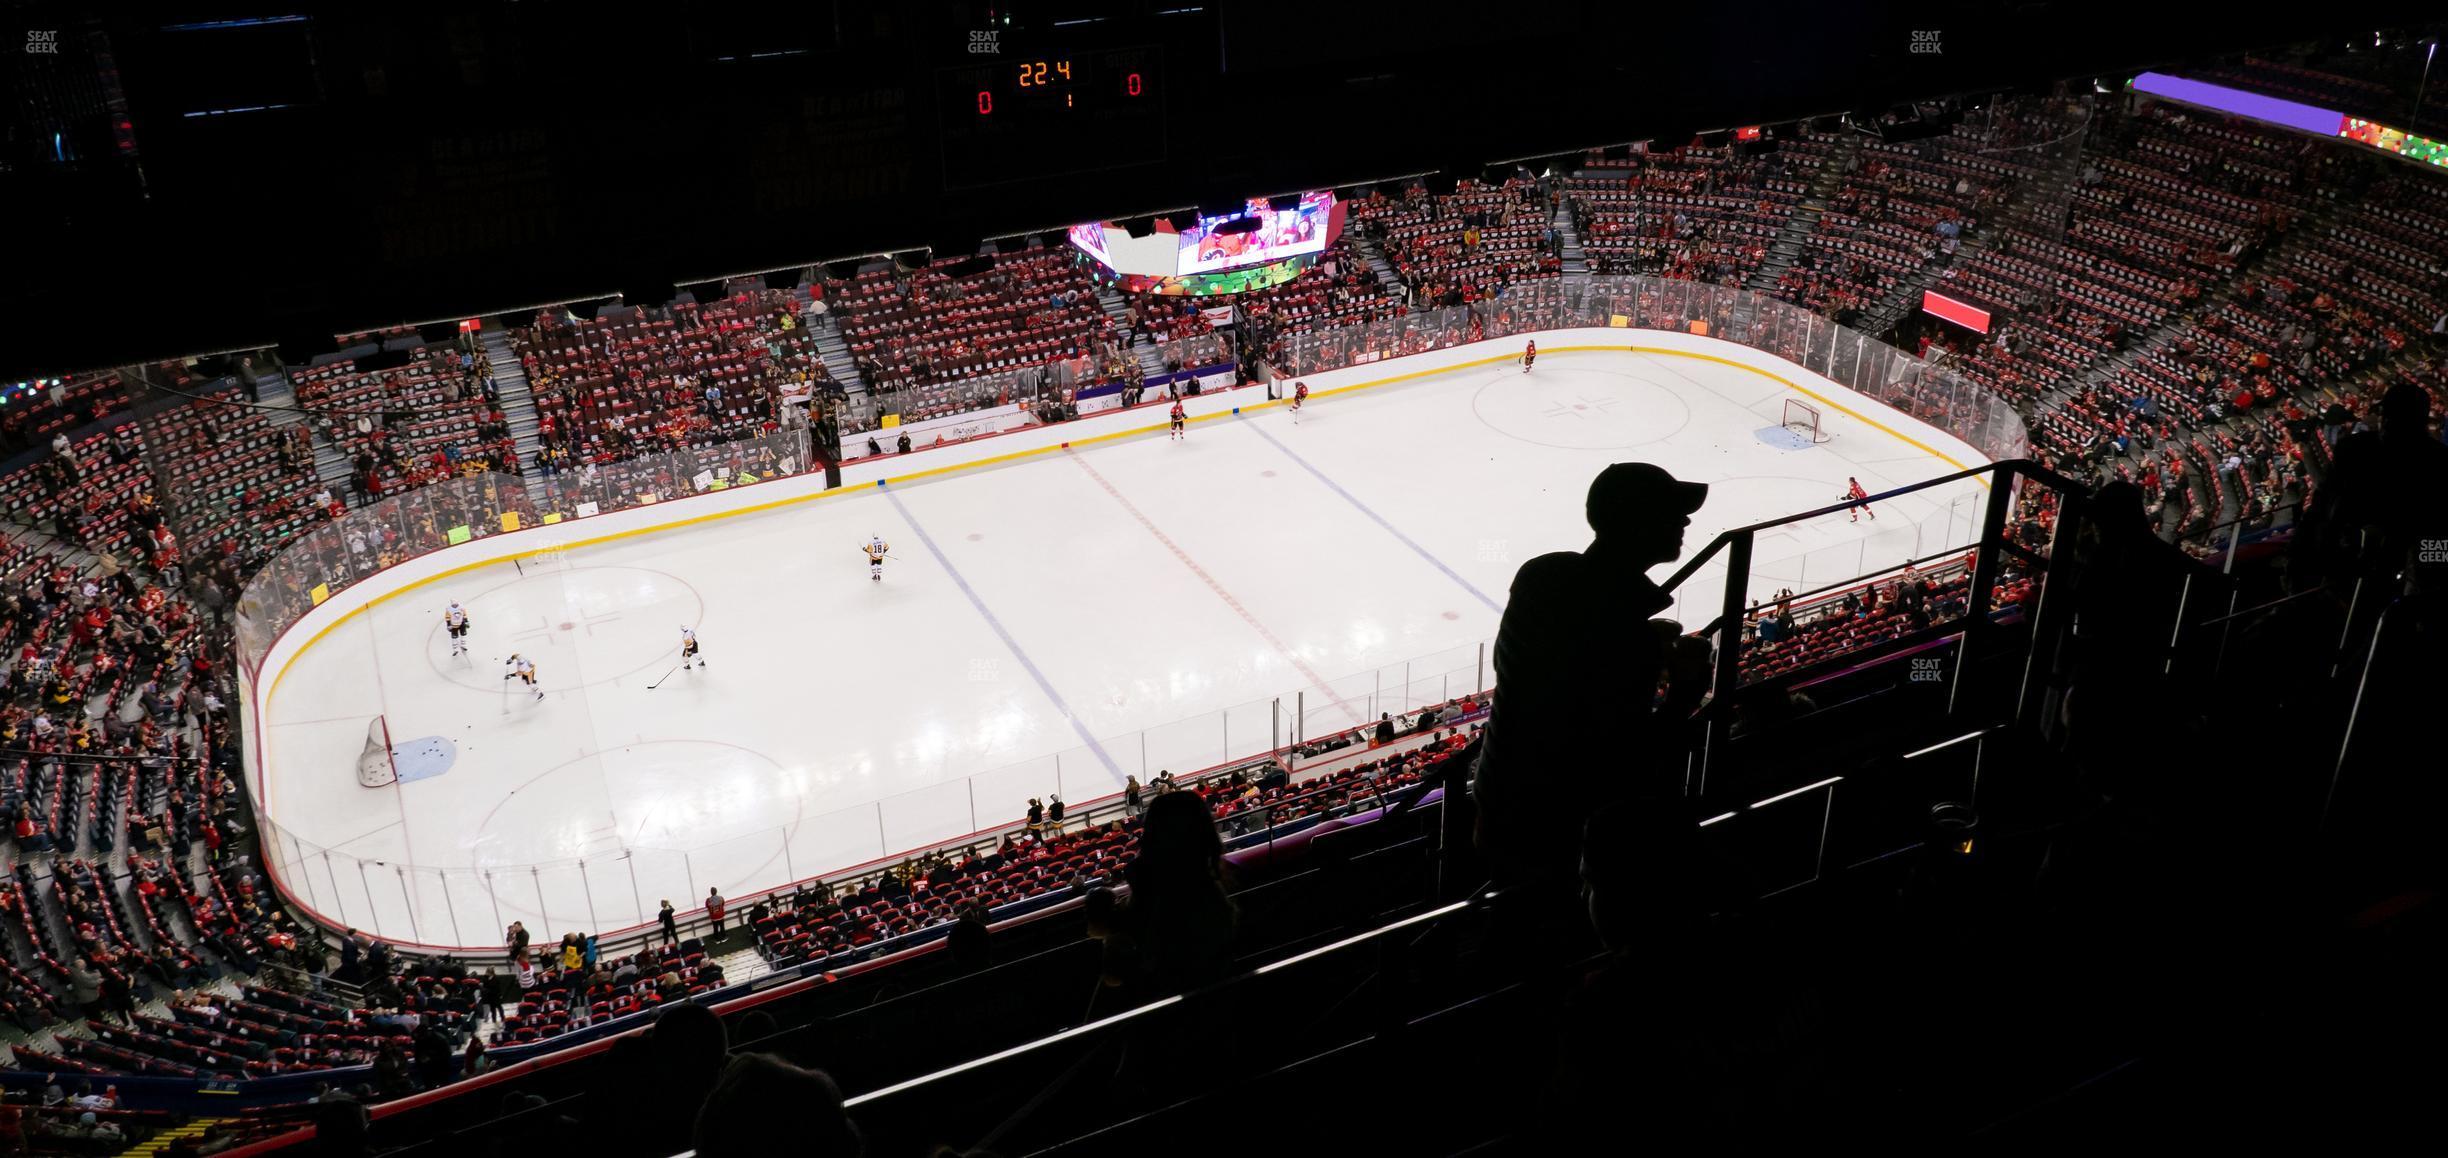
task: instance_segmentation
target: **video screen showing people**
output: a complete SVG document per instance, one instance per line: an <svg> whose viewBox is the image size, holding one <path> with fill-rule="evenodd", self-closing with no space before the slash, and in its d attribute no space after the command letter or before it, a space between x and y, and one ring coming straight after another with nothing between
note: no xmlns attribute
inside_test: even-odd
<svg viewBox="0 0 2448 1158"><path fill-rule="evenodd" d="M1194 228L1181 234L1179 274L1188 275L1277 261L1290 256L1321 252L1333 241L1336 201L1332 192L1305 193L1296 208L1272 210L1265 199L1251 199L1243 212L1219 217L1202 217ZM1252 218L1260 222L1257 228L1244 231L1219 231L1225 224Z"/></svg>
<svg viewBox="0 0 2448 1158"><path fill-rule="evenodd" d="M1098 222L1073 226L1069 231L1069 239L1073 245L1094 257L1110 269L1113 264L1104 236L1105 227Z"/></svg>

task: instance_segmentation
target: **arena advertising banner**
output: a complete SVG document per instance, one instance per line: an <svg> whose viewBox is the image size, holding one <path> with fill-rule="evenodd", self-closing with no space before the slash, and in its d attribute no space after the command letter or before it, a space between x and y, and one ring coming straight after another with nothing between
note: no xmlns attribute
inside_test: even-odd
<svg viewBox="0 0 2448 1158"><path fill-rule="evenodd" d="M1944 320L1980 333L1989 333L1992 312L1971 303L1931 290L1925 290L1922 307L1925 312Z"/></svg>

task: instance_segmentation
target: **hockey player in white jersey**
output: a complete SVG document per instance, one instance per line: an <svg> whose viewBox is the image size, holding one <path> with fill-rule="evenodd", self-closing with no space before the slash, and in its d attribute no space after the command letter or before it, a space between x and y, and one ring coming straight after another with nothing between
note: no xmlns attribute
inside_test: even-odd
<svg viewBox="0 0 2448 1158"><path fill-rule="evenodd" d="M470 622L467 614L460 604L453 600L445 611L444 620L451 644L451 654L455 657L467 654L467 636Z"/></svg>
<svg viewBox="0 0 2448 1158"><path fill-rule="evenodd" d="M871 579L878 581L881 579L883 562L888 556L889 546L879 537L871 537L871 542L862 548L870 563Z"/></svg>
<svg viewBox="0 0 2448 1158"><path fill-rule="evenodd" d="M532 661L517 653L513 653L506 662L512 670L504 675L505 680L516 677L522 680L527 687L535 691L535 699L539 701L544 698L544 693L539 688L536 668Z"/></svg>
<svg viewBox="0 0 2448 1158"><path fill-rule="evenodd" d="M681 668L688 669L692 662L697 670L706 667L701 655L698 641L692 627L684 625L680 627L681 637Z"/></svg>

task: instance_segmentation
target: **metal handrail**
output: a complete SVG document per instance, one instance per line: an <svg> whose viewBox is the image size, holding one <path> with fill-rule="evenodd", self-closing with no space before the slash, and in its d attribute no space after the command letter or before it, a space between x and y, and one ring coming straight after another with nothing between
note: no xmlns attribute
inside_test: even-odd
<svg viewBox="0 0 2448 1158"><path fill-rule="evenodd" d="M1820 587L1775 599L1754 599L1749 606L1757 608L1774 603L1791 603L1798 610L1814 610L1823 605L1832 603L1838 593L1858 587L1875 586L1881 577L1908 568L1917 569L1961 556L1972 547L1955 547L1873 568L1860 575L1828 583Z"/></svg>
<svg viewBox="0 0 2448 1158"><path fill-rule="evenodd" d="M2389 640L2390 616L2405 603L2394 600L2388 607L2383 608L2374 625L2342 733L2336 758L2332 764L2332 775L2325 793L2318 823L2318 831L2326 835L2329 829L2343 777L2354 749L2354 743L2370 685L2371 672L2378 663L2384 646Z"/></svg>
<svg viewBox="0 0 2448 1158"><path fill-rule="evenodd" d="M2029 459L2004 459L1880 492L1859 500L1847 500L1796 514L1789 515L1723 531L1659 586L1662 591L1671 592L1722 550L1731 550L1736 540L1768 530L1960 481L2009 471L2049 485L2053 489L2076 495L2087 495L2088 488ZM1704 634L1722 625L1714 620L1694 634Z"/></svg>
<svg viewBox="0 0 2448 1158"><path fill-rule="evenodd" d="M2299 512L2305 500L2299 499L2291 503L2250 514L2242 514L2232 519L2212 525L2200 533L2204 536L2209 536L2224 528L2244 523L2252 520L2272 517L2280 513L2291 511Z"/></svg>
<svg viewBox="0 0 2448 1158"><path fill-rule="evenodd" d="M1969 594L1959 614L1898 641L1888 641L1873 653L1884 657L1924 645L1928 640L1956 633L1967 641L1955 654L1956 671L1945 711L1951 719L1969 711L1977 699L1966 695L1972 642L2002 628L1985 595L1997 584L2005 553L2029 561L2029 553L2012 547L2005 537L2013 502L2012 480L2025 477L2069 499L2057 525L2061 526L2093 495L2092 488L2028 459L2004 459L1876 494L1721 532L1661 586L1673 592L1704 566L1721 557L1728 573L1720 614L1692 634L1716 643L1709 693L1694 718L1706 728L1686 786L1691 795L1705 795L1711 770L1721 762L1723 745L1731 738L1731 718L1737 705L1783 689L1811 671L1803 669L1751 684L1742 683L1739 629L1750 607L1747 584L1755 539L1759 532L1968 479L1993 477L1978 534L1969 546L1940 553L1971 552ZM2188 586L2195 581L2228 581L2219 568L2184 555ZM2027 661L2016 703L2019 718L2027 703L2034 671ZM2037 640L2051 617L2044 596L2043 611L2027 625Z"/></svg>

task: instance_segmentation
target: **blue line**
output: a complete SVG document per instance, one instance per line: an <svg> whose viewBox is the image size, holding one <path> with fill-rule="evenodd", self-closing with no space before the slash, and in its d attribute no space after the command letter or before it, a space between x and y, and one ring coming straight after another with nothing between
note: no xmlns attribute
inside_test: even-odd
<svg viewBox="0 0 2448 1158"><path fill-rule="evenodd" d="M1257 422L1243 422L1243 427L1269 443L1364 515L1453 581L1490 610L1501 614L1503 608L1436 556L1406 535L1312 464L1269 434Z"/></svg>
<svg viewBox="0 0 2448 1158"><path fill-rule="evenodd" d="M1047 697L1105 766L1118 786L1124 779L1124 773L1100 741L1088 732L1082 722L1030 657L919 523L895 492L888 489L883 494L967 598L977 612L1017 659Z"/></svg>

